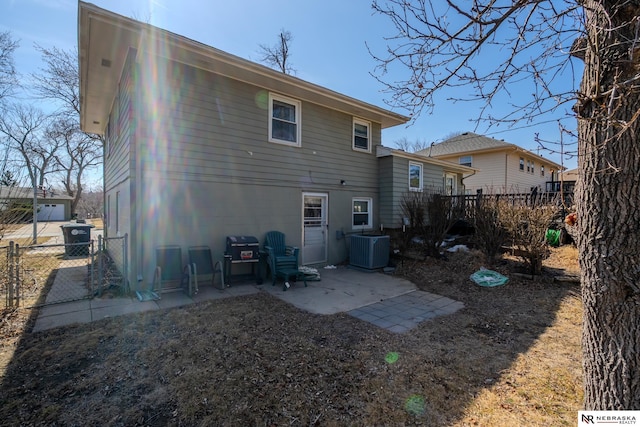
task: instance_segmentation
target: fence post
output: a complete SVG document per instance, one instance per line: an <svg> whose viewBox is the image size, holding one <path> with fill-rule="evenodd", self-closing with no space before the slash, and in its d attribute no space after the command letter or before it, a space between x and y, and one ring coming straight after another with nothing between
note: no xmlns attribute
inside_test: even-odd
<svg viewBox="0 0 640 427"><path fill-rule="evenodd" d="M15 305L17 308L20 304L20 296L21 284L20 267L21 261L20 256L21 258L20 251L20 245L15 243L15 271L14 269L15 275Z"/></svg>
<svg viewBox="0 0 640 427"><path fill-rule="evenodd" d="M128 279L129 275L128 252L128 233L125 232L123 242L123 254L124 258L123 263L123 289L126 294L130 292Z"/></svg>
<svg viewBox="0 0 640 427"><path fill-rule="evenodd" d="M102 297L102 290L103 286L102 286L104 278L103 273L104 243L102 235L98 235L98 251L97 255L98 263L98 296Z"/></svg>
<svg viewBox="0 0 640 427"><path fill-rule="evenodd" d="M7 291L5 305L7 307L13 307L14 287L14 242L10 241L7 255L8 275Z"/></svg>
<svg viewBox="0 0 640 427"><path fill-rule="evenodd" d="M94 246L94 241L93 238L90 242L90 258L89 275L89 279L91 296L93 299L94 293L94 288L95 284L94 279L94 264L96 255L94 251L95 247Z"/></svg>

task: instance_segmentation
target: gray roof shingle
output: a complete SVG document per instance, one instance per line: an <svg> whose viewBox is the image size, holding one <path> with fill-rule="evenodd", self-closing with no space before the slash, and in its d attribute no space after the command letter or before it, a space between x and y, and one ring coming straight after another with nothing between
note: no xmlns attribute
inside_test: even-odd
<svg viewBox="0 0 640 427"><path fill-rule="evenodd" d="M492 138L470 132L466 132L453 137L442 142L420 151L417 153L424 155L430 155L434 157L448 155L452 154L497 148L517 148L516 145Z"/></svg>

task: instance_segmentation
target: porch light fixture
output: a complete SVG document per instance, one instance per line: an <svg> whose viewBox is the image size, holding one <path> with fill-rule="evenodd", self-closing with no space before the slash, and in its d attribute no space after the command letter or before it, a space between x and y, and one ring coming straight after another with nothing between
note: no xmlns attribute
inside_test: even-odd
<svg viewBox="0 0 640 427"><path fill-rule="evenodd" d="M345 186L346 185L346 181L345 180L341 180L340 182L341 186Z"/></svg>

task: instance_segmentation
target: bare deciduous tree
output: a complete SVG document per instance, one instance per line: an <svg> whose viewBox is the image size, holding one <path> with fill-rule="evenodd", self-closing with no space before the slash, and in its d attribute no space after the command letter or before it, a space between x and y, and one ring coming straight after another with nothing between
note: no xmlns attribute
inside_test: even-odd
<svg viewBox="0 0 640 427"><path fill-rule="evenodd" d="M435 95L446 89L449 97L484 103L478 119L487 119L496 124L513 124L522 119L532 123L542 118L577 119L578 187L576 191L579 235L578 242L584 311L583 344L585 391L585 408L591 410L640 409L640 300L638 271L640 235L636 230L640 219L640 155L637 138L640 133L640 2L627 0L607 1L583 0L521 0L510 2L446 0L374 0L373 10L388 17L398 32L387 39L388 45L385 55L372 54L380 61L376 77L385 84L394 105L407 107L414 116L437 107ZM511 107L505 114L495 115L490 108L500 103ZM390 70L406 72L405 78L390 80L385 73ZM514 83L529 85L524 91L513 92ZM460 88L470 95L460 97Z"/></svg>
<svg viewBox="0 0 640 427"><path fill-rule="evenodd" d="M102 163L102 152L103 142L100 136L93 134L80 132L80 113L78 55L77 50L64 50L54 47L49 49L36 45L37 50L41 53L45 66L40 72L32 75L35 82L35 91L40 98L56 101L60 109L56 113L55 121L49 129L48 136L61 147L60 152L56 153L55 159L59 169L64 173L61 180L68 195L73 197L72 210L74 212L82 195L84 174L89 170L98 166Z"/></svg>
<svg viewBox="0 0 640 427"><path fill-rule="evenodd" d="M36 49L40 52L42 58L45 65L38 73L34 73L31 77L35 83L34 88L38 97L51 100L58 101L58 112L66 117L71 117L79 121L80 110L79 87L78 56L77 49L67 51L54 47L49 49L36 45Z"/></svg>
<svg viewBox="0 0 640 427"><path fill-rule="evenodd" d="M397 148L410 153L414 153L424 149L429 148L430 144L425 140L421 140L409 141L408 137L404 137L400 139L393 142Z"/></svg>
<svg viewBox="0 0 640 427"><path fill-rule="evenodd" d="M288 74L292 74L296 71L290 66L290 44L293 38L290 32L282 29L278 35L278 41L273 47L263 44L259 45L261 57L260 60L270 66L276 68L283 73Z"/></svg>
<svg viewBox="0 0 640 427"><path fill-rule="evenodd" d="M77 207L77 212L81 217L92 218L101 218L104 210L103 206L104 204L104 198L103 189L100 187L85 192Z"/></svg>
<svg viewBox="0 0 640 427"><path fill-rule="evenodd" d="M47 129L47 137L61 148L55 153L55 159L58 169L63 175L62 183L66 193L73 198L71 205L71 211L75 213L82 195L84 187L82 180L85 171L100 164L102 159L102 150L88 134L81 132L77 126L77 121L70 119L59 118Z"/></svg>
<svg viewBox="0 0 640 427"><path fill-rule="evenodd" d="M12 39L10 32L6 31L4 32L0 32L0 104L3 99L13 94L14 90L18 85L17 74L14 63L13 54L18 46L18 42Z"/></svg>
<svg viewBox="0 0 640 427"><path fill-rule="evenodd" d="M5 110L4 114L0 118L0 132L7 143L7 148L19 154L21 166L26 169L30 179L30 186L44 186L46 175L54 171L55 159L55 153L59 146L51 142L44 136L48 122L48 116L37 108L20 104L14 104Z"/></svg>

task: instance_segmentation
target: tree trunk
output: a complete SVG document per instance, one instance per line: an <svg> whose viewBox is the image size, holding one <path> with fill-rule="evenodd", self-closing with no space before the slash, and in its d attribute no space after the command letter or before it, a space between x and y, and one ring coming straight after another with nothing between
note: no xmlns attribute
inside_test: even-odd
<svg viewBox="0 0 640 427"><path fill-rule="evenodd" d="M636 31L640 8L639 1L588 1L584 2L587 19L587 49L585 53L585 68L577 110L579 139L579 175L577 192L578 238L584 311L583 328L583 350L585 389L585 410L640 410L640 143L640 123L636 117L640 110L639 81L629 82L638 72L640 55Z"/></svg>

